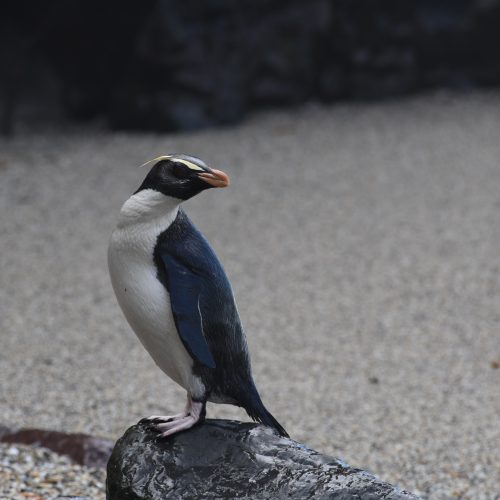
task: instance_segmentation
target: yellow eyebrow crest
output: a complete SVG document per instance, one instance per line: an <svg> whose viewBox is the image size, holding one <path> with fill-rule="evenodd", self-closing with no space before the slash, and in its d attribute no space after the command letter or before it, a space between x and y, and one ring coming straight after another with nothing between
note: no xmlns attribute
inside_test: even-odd
<svg viewBox="0 0 500 500"><path fill-rule="evenodd" d="M203 171L203 168L200 167L194 163L184 159L178 158L171 158L171 161L173 161L182 163L192 170Z"/></svg>
<svg viewBox="0 0 500 500"><path fill-rule="evenodd" d="M163 155L156 158L150 160L139 166L141 168L154 163L155 164L160 161L165 160L169 160L181 163L183 164L192 170L200 171L204 171L204 169L192 162L188 160L181 158L175 157L175 155Z"/></svg>
<svg viewBox="0 0 500 500"><path fill-rule="evenodd" d="M140 165L139 169L140 168L144 167L154 162L156 163L157 162L162 160L171 159L172 157L172 155L163 155L165 156L160 156L156 158L150 160L141 165Z"/></svg>

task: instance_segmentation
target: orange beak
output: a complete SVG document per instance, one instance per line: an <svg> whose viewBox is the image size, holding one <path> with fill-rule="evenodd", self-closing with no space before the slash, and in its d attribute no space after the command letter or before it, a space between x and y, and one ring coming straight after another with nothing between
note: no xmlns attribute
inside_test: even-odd
<svg viewBox="0 0 500 500"><path fill-rule="evenodd" d="M214 169L210 169L210 171L206 172L199 173L197 176L209 184L214 187L226 187L230 185L230 180L228 175L222 171Z"/></svg>

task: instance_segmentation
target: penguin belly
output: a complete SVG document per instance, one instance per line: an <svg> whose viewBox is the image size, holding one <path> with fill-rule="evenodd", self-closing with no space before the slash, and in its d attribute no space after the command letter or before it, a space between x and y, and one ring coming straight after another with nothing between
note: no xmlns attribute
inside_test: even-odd
<svg viewBox="0 0 500 500"><path fill-rule="evenodd" d="M205 389L199 378L193 375L193 361L183 344L177 331L171 308L169 294L157 277L157 271L153 259L154 239L149 246L145 240L135 247L120 230L116 230L112 236L108 252L108 263L112 284L119 304L128 322L145 348L162 371L195 397L201 397Z"/></svg>

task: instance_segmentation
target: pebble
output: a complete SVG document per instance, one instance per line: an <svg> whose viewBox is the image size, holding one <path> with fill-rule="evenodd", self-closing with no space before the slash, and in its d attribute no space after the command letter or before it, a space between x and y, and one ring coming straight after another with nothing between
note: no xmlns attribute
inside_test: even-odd
<svg viewBox="0 0 500 500"><path fill-rule="evenodd" d="M82 499L105 500L105 480L106 474L104 469L96 469L74 465L69 458L54 453L44 448L22 445L0 444L0 499L4 500L52 500L77 497Z"/></svg>

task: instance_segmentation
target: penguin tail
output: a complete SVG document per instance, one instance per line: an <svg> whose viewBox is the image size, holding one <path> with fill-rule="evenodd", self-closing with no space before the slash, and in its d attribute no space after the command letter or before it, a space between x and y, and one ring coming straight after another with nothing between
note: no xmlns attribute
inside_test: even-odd
<svg viewBox="0 0 500 500"><path fill-rule="evenodd" d="M254 384L252 382L252 387L247 395L246 402L243 406L248 414L253 420L273 428L283 437L290 437L283 427L265 407Z"/></svg>

